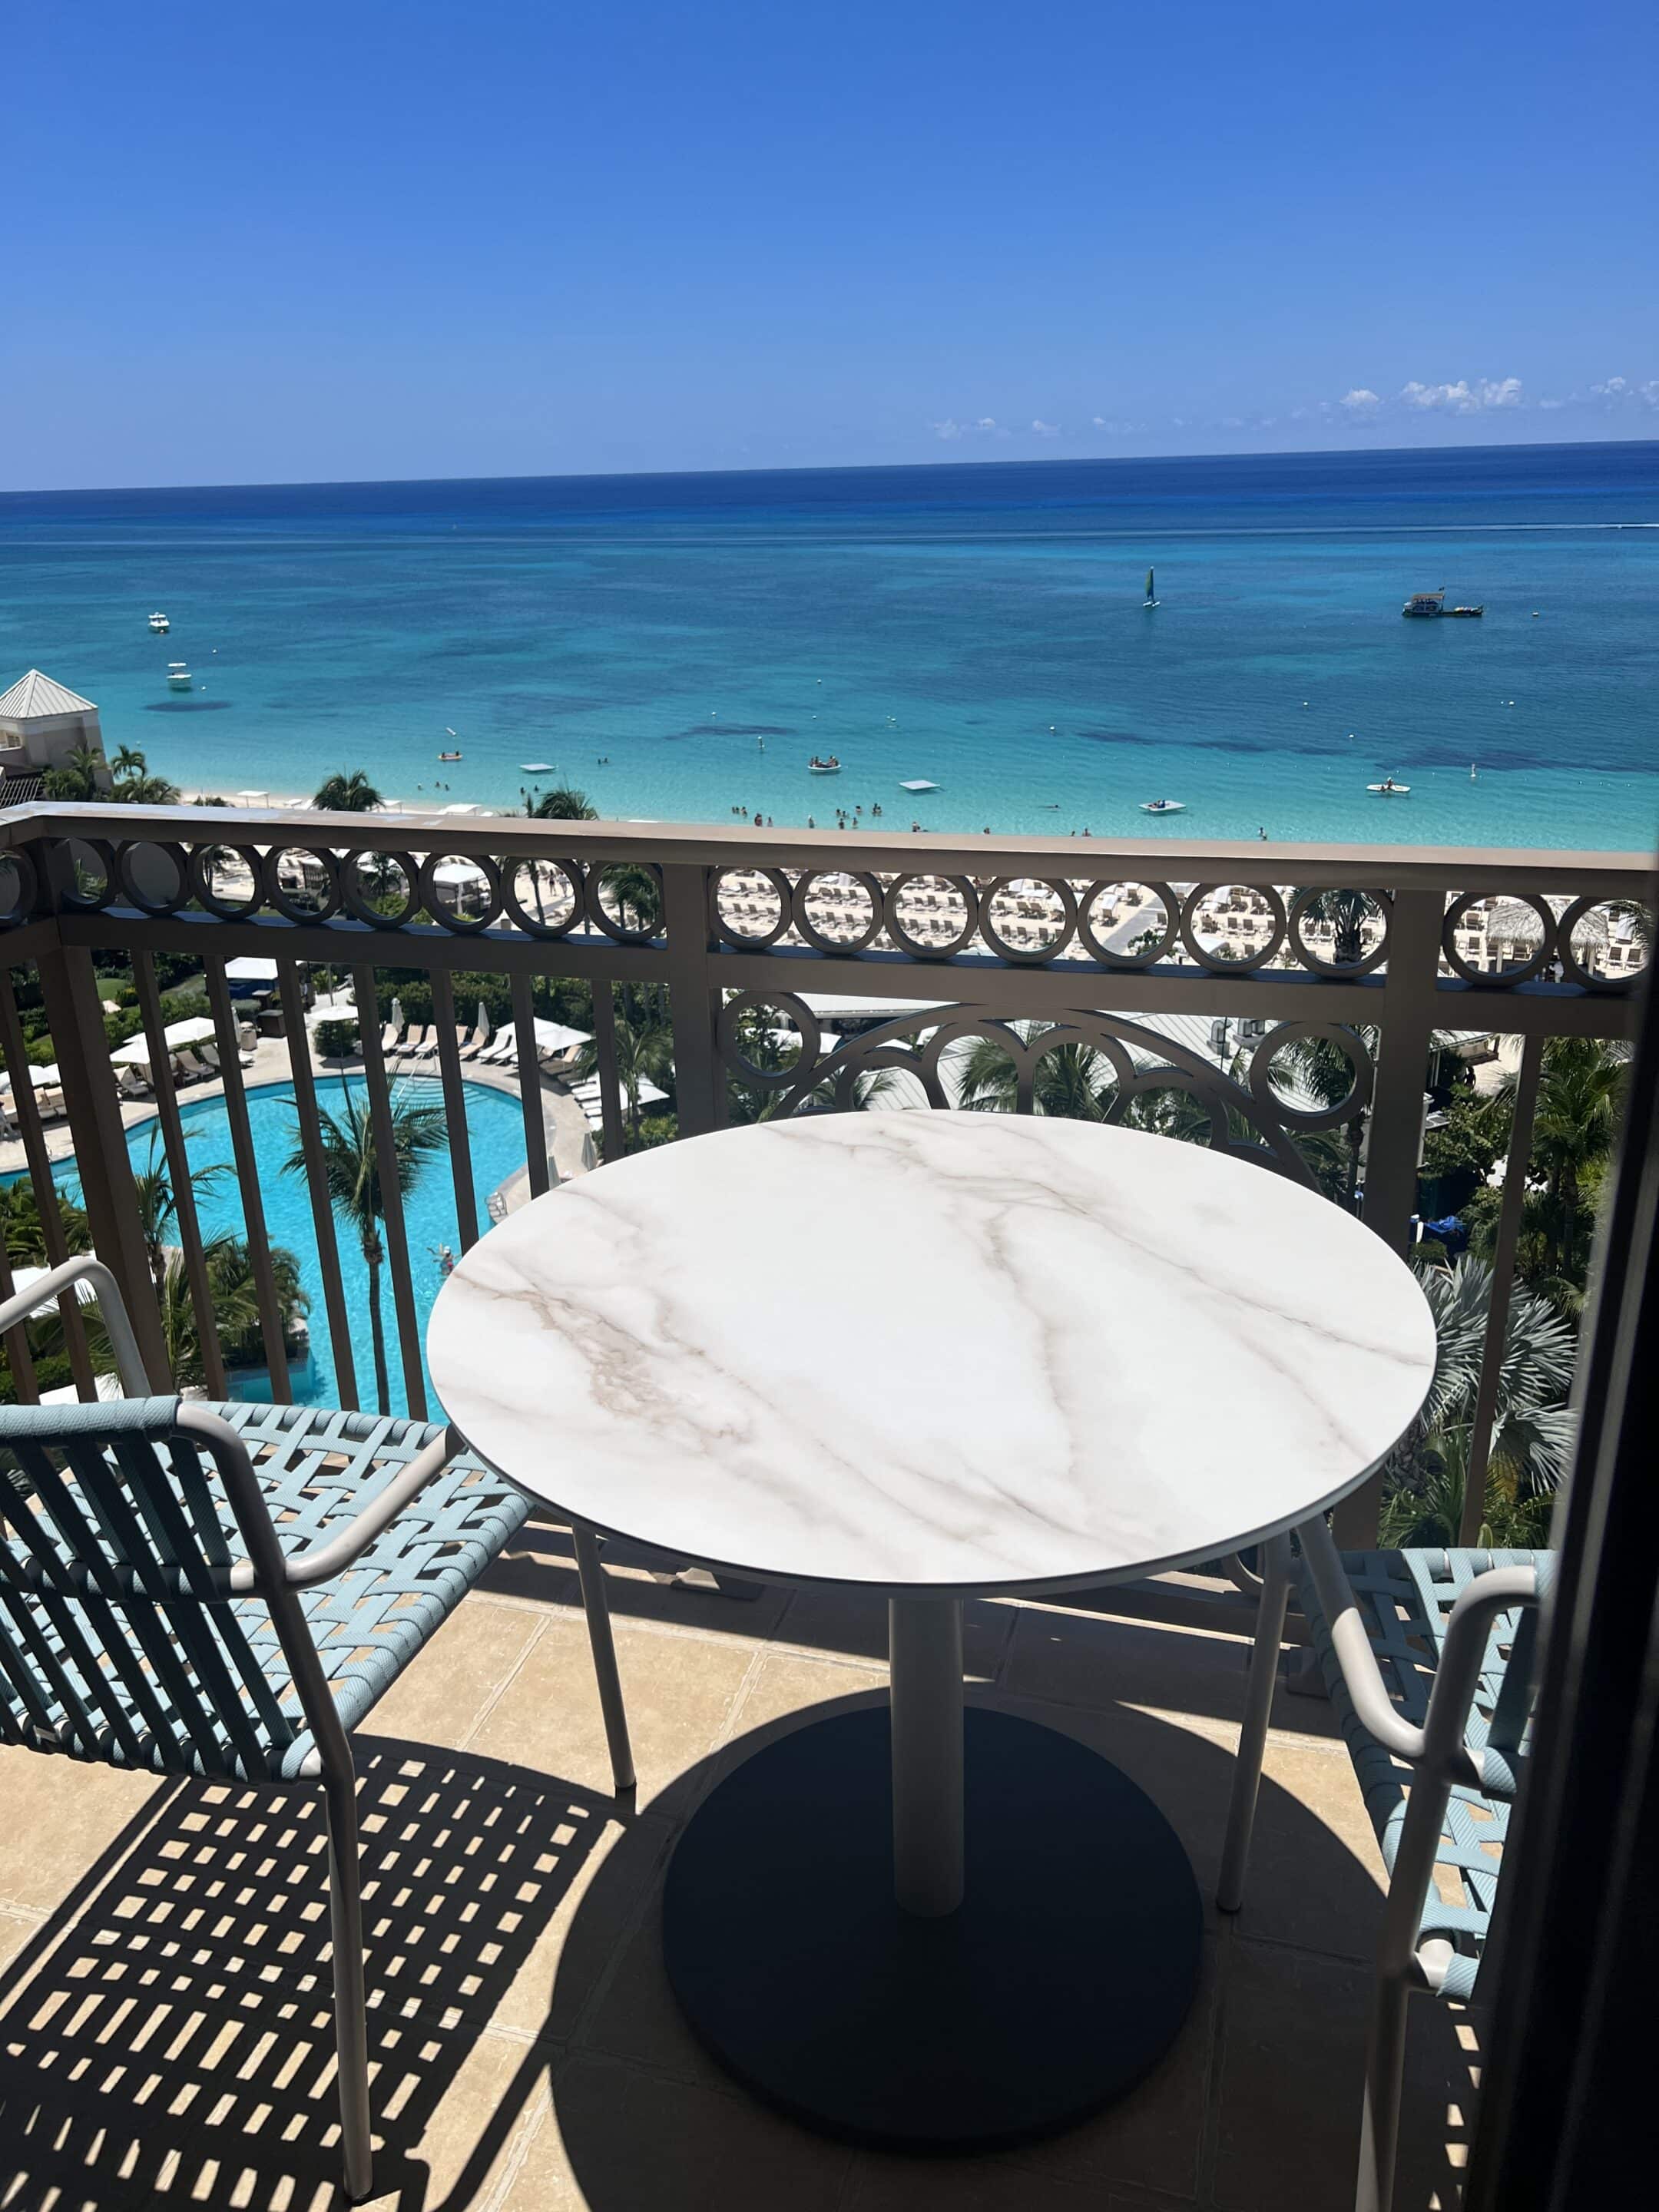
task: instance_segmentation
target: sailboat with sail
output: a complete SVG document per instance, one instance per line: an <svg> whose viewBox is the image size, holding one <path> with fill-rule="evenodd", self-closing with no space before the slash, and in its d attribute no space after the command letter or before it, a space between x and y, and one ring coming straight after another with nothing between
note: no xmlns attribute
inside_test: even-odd
<svg viewBox="0 0 1659 2212"><path fill-rule="evenodd" d="M1146 574L1145 590L1144 608L1148 610L1157 607L1160 603L1156 596L1153 569L1150 565Z"/></svg>

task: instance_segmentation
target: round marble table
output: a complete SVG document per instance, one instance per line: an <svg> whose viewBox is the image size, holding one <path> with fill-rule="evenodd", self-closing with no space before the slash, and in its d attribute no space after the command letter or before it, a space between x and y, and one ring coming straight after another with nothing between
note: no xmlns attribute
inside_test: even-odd
<svg viewBox="0 0 1659 2212"><path fill-rule="evenodd" d="M1434 1329L1412 1273L1376 1237L1325 1200L1253 1164L1141 1133L1050 1118L876 1111L755 1125L658 1148L568 1185L507 1218L465 1255L439 1295L428 1331L428 1364L448 1416L492 1466L579 1521L763 1583L873 1585L890 1597L891 1707L840 1713L769 1744L712 1790L677 1845L665 1895L665 1961L697 2033L741 2079L807 2122L858 2141L936 2150L993 2147L1068 2125L1139 2079L1176 2034L1197 1982L1201 1918L1192 1869L1163 1814L1121 1772L1066 1735L962 1701L961 1599L1064 1591L1214 1558L1304 1520L1360 1484L1417 1413L1433 1371Z"/></svg>

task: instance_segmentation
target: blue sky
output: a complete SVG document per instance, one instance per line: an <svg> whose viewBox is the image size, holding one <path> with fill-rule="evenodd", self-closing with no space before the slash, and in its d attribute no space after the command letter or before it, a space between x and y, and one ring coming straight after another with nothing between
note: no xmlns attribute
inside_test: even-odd
<svg viewBox="0 0 1659 2212"><path fill-rule="evenodd" d="M284 0L282 8L81 0L7 11L0 485L14 488L747 467L1659 434L1659 194L1651 93L1659 77L1659 11L1649 0L1407 10L1198 0L1061 0L1036 11L970 0L703 0L695 5Z"/></svg>

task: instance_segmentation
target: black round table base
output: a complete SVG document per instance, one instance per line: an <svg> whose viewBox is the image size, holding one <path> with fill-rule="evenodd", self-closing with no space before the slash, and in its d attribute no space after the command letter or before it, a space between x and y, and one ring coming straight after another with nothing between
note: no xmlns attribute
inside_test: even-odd
<svg viewBox="0 0 1659 2212"><path fill-rule="evenodd" d="M941 2154L994 2148L1063 2130L1120 2095L1149 2071L1175 2039L1194 1995L1200 1966L1202 1911L1191 1867L1170 1826L1146 1795L1110 1764L1065 1735L981 1708L966 1712L966 1901L948 1919L921 1920L893 1902L889 1720L884 1707L812 1723L756 1753L712 1792L678 1844L666 1879L664 1940L667 1972L684 2014L703 2043L745 2085L809 2126L869 2146Z"/></svg>

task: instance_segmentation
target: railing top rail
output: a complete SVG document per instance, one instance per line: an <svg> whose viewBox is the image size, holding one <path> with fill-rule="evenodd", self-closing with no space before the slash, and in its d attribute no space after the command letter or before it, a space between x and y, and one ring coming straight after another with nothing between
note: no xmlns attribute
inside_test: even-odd
<svg viewBox="0 0 1659 2212"><path fill-rule="evenodd" d="M1488 848L1343 845L1218 840L979 836L900 831L767 829L654 821L541 821L513 815L458 817L437 811L390 814L37 802L0 811L0 848L48 838L141 839L396 852L412 844L459 854L561 854L605 860L707 866L770 865L788 867L951 874L1020 874L1211 882L1323 883L1353 888L1530 889L1568 894L1645 895L1654 866L1650 853Z"/></svg>

